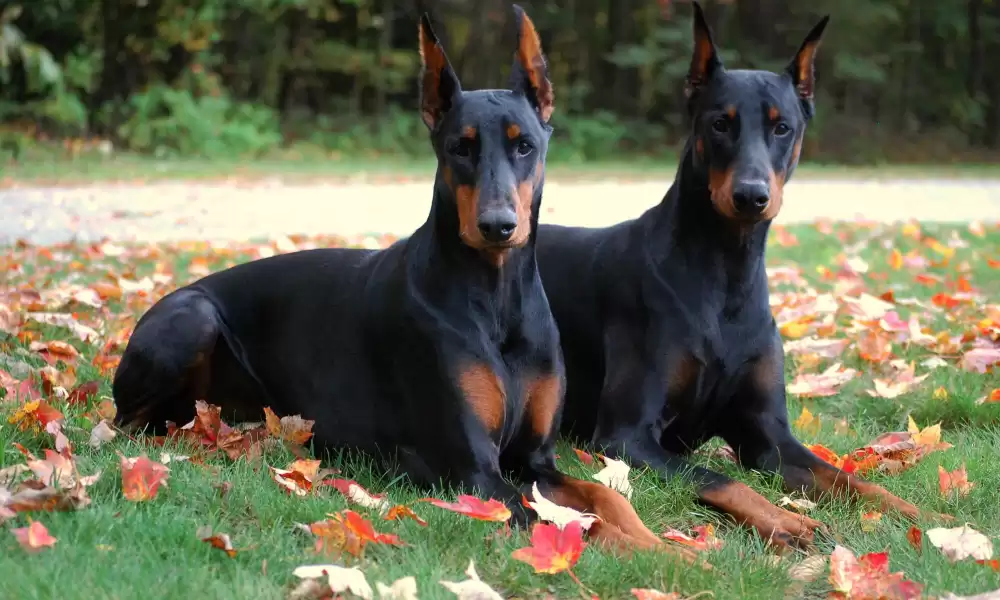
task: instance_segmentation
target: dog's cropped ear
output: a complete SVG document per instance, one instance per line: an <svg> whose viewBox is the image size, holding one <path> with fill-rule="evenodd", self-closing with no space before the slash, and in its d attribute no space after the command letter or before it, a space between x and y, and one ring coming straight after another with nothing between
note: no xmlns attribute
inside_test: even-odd
<svg viewBox="0 0 1000 600"><path fill-rule="evenodd" d="M543 54L539 37L533 23L520 6L515 4L514 8L518 44L512 69L510 86L513 91L524 94L537 112L542 122L548 122L554 109L554 94L551 82L548 78L548 72L546 60Z"/></svg>
<svg viewBox="0 0 1000 600"><path fill-rule="evenodd" d="M701 7L697 1L692 1L693 9L693 53L690 67L685 84L685 95L690 99L708 82L716 71L724 67L712 38L712 34Z"/></svg>
<svg viewBox="0 0 1000 600"><path fill-rule="evenodd" d="M822 40L822 36L830 18L826 15L808 34L786 70L791 77L798 94L807 119L813 117L814 107L813 103L815 80L815 57Z"/></svg>
<svg viewBox="0 0 1000 600"><path fill-rule="evenodd" d="M420 53L422 62L420 104L422 119L432 131L440 122L443 116L450 110L461 91L461 87L457 76L452 68L443 48L433 30L428 13L422 13L419 28Z"/></svg>

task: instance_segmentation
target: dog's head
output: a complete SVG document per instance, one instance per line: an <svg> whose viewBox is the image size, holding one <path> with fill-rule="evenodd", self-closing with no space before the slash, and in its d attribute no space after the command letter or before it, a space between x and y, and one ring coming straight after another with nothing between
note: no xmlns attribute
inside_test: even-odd
<svg viewBox="0 0 1000 600"><path fill-rule="evenodd" d="M782 206L784 184L791 176L799 160L805 129L814 112L814 59L829 17L824 17L808 34L790 64L780 73L758 70L728 70L724 68L700 5L694 1L694 51L685 89L692 125L693 164L696 170L707 179L713 205L720 214L730 219L750 223L775 219Z"/></svg>
<svg viewBox="0 0 1000 600"><path fill-rule="evenodd" d="M420 22L420 43L423 66L421 100L422 118L430 130L432 143L439 161L438 184L453 203L457 213L458 235L465 245L480 251L500 265L509 251L527 244L531 236L540 203L546 155L551 128L548 123L554 107L554 97L538 35L532 22L520 7L514 5L518 38L509 89L464 91L425 13Z"/></svg>

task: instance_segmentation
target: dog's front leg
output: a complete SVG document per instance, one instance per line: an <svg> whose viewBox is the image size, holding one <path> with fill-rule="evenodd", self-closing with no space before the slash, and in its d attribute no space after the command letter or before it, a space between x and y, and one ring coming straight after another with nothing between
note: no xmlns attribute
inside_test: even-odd
<svg viewBox="0 0 1000 600"><path fill-rule="evenodd" d="M658 425L666 399L662 375L647 367L641 343L635 343L634 328L610 327L605 334L605 355L606 373L593 444L609 455L623 459L636 466L643 465L652 468L667 482L678 476L693 484L700 501L730 515L738 522L754 528L765 539L781 547L805 548L811 545L815 529L823 525L819 522L782 509L748 487L725 476L691 464L681 456L664 448L661 443L661 432Z"/></svg>
<svg viewBox="0 0 1000 600"><path fill-rule="evenodd" d="M783 365L784 358L780 338L775 340L767 352L752 363L736 396L727 428L723 436L734 449L741 463L750 468L779 473L789 489L804 491L814 497L829 493L834 495L858 497L875 504L883 511L896 510L911 519L918 519L923 514L915 505L900 498L878 485L843 471L823 461L794 437L789 424L785 392ZM942 515L926 514L928 518Z"/></svg>

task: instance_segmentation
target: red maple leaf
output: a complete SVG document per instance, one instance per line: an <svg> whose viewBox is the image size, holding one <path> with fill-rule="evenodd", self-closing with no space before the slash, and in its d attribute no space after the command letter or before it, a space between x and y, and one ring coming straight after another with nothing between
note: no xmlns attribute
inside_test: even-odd
<svg viewBox="0 0 1000 600"><path fill-rule="evenodd" d="M40 521L32 521L28 527L12 529L11 532L15 537L20 545L28 552L33 553L37 552L47 547L52 547L56 543L57 539L50 535L46 527Z"/></svg>
<svg viewBox="0 0 1000 600"><path fill-rule="evenodd" d="M428 502L437 507L459 513L474 519L487 521L506 522L511 516L511 511L502 503L493 499L485 501L470 495L458 495L457 502L453 503L433 498L425 498L421 500Z"/></svg>
<svg viewBox="0 0 1000 600"><path fill-rule="evenodd" d="M165 483L169 473L169 468L164 465L154 461L143 455L135 458L121 457L122 479L122 490L126 499L133 502L138 502L151 500L157 495L159 487Z"/></svg>
<svg viewBox="0 0 1000 600"><path fill-rule="evenodd" d="M536 573L543 573L554 574L571 569L578 561L586 545L583 539L583 529L579 522L574 521L569 523L562 529L555 524L537 523L533 526L531 537L531 545L514 551L511 556L515 559L526 563L534 567Z"/></svg>
<svg viewBox="0 0 1000 600"><path fill-rule="evenodd" d="M79 385L71 390L67 399L67 403L70 405L82 405L87 403L89 399L96 395L99 389L99 381L91 381Z"/></svg>
<svg viewBox="0 0 1000 600"><path fill-rule="evenodd" d="M830 558L830 581L835 591L829 597L858 600L908 600L920 598L923 588L921 584L907 580L902 572L889 573L888 553L870 553L857 558L849 549L837 545Z"/></svg>
<svg viewBox="0 0 1000 600"><path fill-rule="evenodd" d="M382 544L400 546L405 545L396 535L376 532L372 524L356 512L349 510L345 510L334 515L332 519L312 523L309 530L317 536L316 545L317 553L339 555L345 552L359 557L368 543Z"/></svg>

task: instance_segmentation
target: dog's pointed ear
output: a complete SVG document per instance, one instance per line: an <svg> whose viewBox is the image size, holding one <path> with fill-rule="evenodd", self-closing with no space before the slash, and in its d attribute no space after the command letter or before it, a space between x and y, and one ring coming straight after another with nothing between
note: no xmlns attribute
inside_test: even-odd
<svg viewBox="0 0 1000 600"><path fill-rule="evenodd" d="M420 103L422 119L432 131L440 122L442 118L452 107L461 90L459 81L431 25L429 16L426 12L421 15L419 27L419 40L422 65Z"/></svg>
<svg viewBox="0 0 1000 600"><path fill-rule="evenodd" d="M815 80L815 57L822 40L823 33L829 21L829 16L825 16L820 22L816 24L806 37L795 56L786 69L795 86L807 118L811 118L813 113L813 103Z"/></svg>
<svg viewBox="0 0 1000 600"><path fill-rule="evenodd" d="M517 30L517 48L511 74L510 86L513 91L524 94L537 112L542 122L548 122L554 109L554 94L551 82L548 78L547 62L543 54L539 37L533 23L520 6L513 5Z"/></svg>
<svg viewBox="0 0 1000 600"><path fill-rule="evenodd" d="M691 64L686 80L685 93L688 98L692 98L717 70L724 67L712 38L712 34L701 7L697 1L692 1L693 9L693 36L694 44Z"/></svg>

